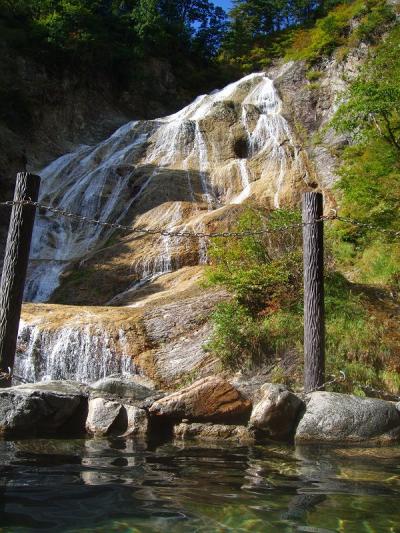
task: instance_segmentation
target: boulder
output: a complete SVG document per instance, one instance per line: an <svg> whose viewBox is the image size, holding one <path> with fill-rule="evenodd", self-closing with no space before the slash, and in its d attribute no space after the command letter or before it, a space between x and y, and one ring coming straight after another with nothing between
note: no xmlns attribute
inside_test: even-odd
<svg viewBox="0 0 400 533"><path fill-rule="evenodd" d="M96 398L89 401L89 405L88 414L86 422L86 428L88 432L97 435L106 435L112 433L122 432L124 428L124 414L123 406L119 402L113 401L109 401L103 398Z"/></svg>
<svg viewBox="0 0 400 533"><path fill-rule="evenodd" d="M126 411L127 417L127 426L126 430L122 436L126 437L130 437L142 440L145 440L148 436L149 429L149 425L148 416L146 411L135 406L125 405L124 407Z"/></svg>
<svg viewBox="0 0 400 533"><path fill-rule="evenodd" d="M127 376L121 375L113 375L101 379L90 385L91 390L91 394L94 398L99 393L121 398L128 398L131 400L143 400L155 394L156 392L154 385L151 381L138 375Z"/></svg>
<svg viewBox="0 0 400 533"><path fill-rule="evenodd" d="M306 411L299 424L295 436L296 443L366 443L383 444L395 442L400 440L400 415L395 403L373 398L362 398L345 394L326 392L313 392L308 395L306 401Z"/></svg>
<svg viewBox="0 0 400 533"><path fill-rule="evenodd" d="M247 444L251 444L255 442L254 434L248 427L237 425L227 425L207 423L181 423L174 426L173 433L174 438L178 440L190 440L192 439L206 441L220 441L234 443L240 445Z"/></svg>
<svg viewBox="0 0 400 533"><path fill-rule="evenodd" d="M228 382L223 378L216 376L211 376L199 380L187 387L154 402L149 411L151 415L166 417L176 420L185 418L194 421L202 422L205 421L225 423L238 423L247 422L250 413L251 405L250 401L242 397L240 393Z"/></svg>
<svg viewBox="0 0 400 533"><path fill-rule="evenodd" d="M124 405L117 401L114 401L103 398L95 398L89 400L89 408L86 423L86 431L97 436L103 436L112 434L115 435L140 439L147 439L149 427L147 412L145 410L133 405L126 404Z"/></svg>
<svg viewBox="0 0 400 533"><path fill-rule="evenodd" d="M253 408L249 423L249 426L253 429L261 430L268 437L274 440L288 440L294 433L299 413L304 404L302 400L282 385L267 383L261 387L258 396L258 401Z"/></svg>
<svg viewBox="0 0 400 533"><path fill-rule="evenodd" d="M20 385L6 389L0 390L0 434L8 437L13 436L30 436L51 434L64 429L73 432L81 432L84 426L83 420L87 406L87 395L84 388L78 384L71 382L61 382L52 382Z"/></svg>

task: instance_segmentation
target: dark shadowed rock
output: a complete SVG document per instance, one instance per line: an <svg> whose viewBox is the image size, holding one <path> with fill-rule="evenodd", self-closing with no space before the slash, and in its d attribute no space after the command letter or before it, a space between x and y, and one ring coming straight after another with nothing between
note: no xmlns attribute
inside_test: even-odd
<svg viewBox="0 0 400 533"><path fill-rule="evenodd" d="M300 410L304 405L301 399L291 392L284 385L266 383L261 388L258 397L258 401L253 408L249 424L251 428L260 430L270 438L276 440L284 440L290 438L294 433L296 424Z"/></svg>
<svg viewBox="0 0 400 533"><path fill-rule="evenodd" d="M87 405L87 394L81 385L71 382L49 382L47 383L26 384L0 390L0 434L7 436L20 435L44 435L53 433L68 425L71 432L79 431L84 428L80 427Z"/></svg>
<svg viewBox="0 0 400 533"><path fill-rule="evenodd" d="M306 411L298 426L295 437L297 443L309 442L324 443L357 443L364 442L382 444L394 442L400 440L400 414L394 403L372 398L362 398L344 394L325 392L315 392L308 395L306 402Z"/></svg>
<svg viewBox="0 0 400 533"><path fill-rule="evenodd" d="M176 420L185 418L194 421L204 421L230 423L245 421L249 417L251 406L251 401L243 398L239 392L228 382L223 378L215 376L211 376L197 381L191 385L181 390L154 402L150 409L150 414L157 416L169 417Z"/></svg>
<svg viewBox="0 0 400 533"><path fill-rule="evenodd" d="M126 411L127 417L127 426L126 430L122 436L127 437L131 437L137 439L144 440L148 437L149 427L148 416L146 411L135 406L125 405L124 407Z"/></svg>
<svg viewBox="0 0 400 533"><path fill-rule="evenodd" d="M207 423L180 423L174 427L173 434L174 438L180 440L188 440L193 439L205 441L226 441L238 444L238 445L251 444L255 441L254 433L248 427L237 425L227 425Z"/></svg>

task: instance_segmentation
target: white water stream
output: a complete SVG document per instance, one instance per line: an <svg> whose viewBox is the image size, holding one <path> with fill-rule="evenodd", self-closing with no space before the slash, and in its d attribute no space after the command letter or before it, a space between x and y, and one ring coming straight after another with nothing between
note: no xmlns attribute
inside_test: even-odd
<svg viewBox="0 0 400 533"><path fill-rule="evenodd" d="M124 221L132 206L139 205L154 180L167 170L183 169L187 176L188 200L196 200L193 183L199 179L208 212L218 207L213 188L213 168L218 165L209 155L212 132L207 132L207 124L202 122L212 115L218 103L238 100L241 92L240 112L238 117L247 138L249 156L237 160L242 189L226 199L225 203L241 203L251 195L253 177L249 171L249 163L254 158L263 158L264 172L269 170L274 176L274 206L279 207L281 190L289 163L285 143L294 145L287 122L281 114L281 103L272 80L260 72L247 76L210 95L203 95L179 112L161 119L131 122L121 127L110 137L95 147L82 146L72 153L61 157L42 170L41 201L55 204L68 211L92 218L97 218L110 222ZM47 301L59 282L59 276L70 262L82 259L91 250L110 237L111 230L65 218L50 216L38 216L32 244L32 263L25 297L32 301ZM160 259L148 270L142 273L146 276L171 271L171 241L160 239ZM133 189L131 185L132 172L139 168L148 169ZM225 191L231 190L230 176L226 176ZM176 219L179 226L184 221ZM169 224L168 229L172 230L174 225ZM130 221L135 224L134 214Z"/></svg>
<svg viewBox="0 0 400 533"><path fill-rule="evenodd" d="M247 76L210 95L202 95L177 113L155 120L129 122L96 147L83 146L53 162L40 172L42 182L40 200L86 217L143 227L144 219L148 228L161 227L169 231L181 229L206 231L203 217L226 204L242 203L252 195L253 183L260 178L251 169L258 160L263 175L269 176L273 193L272 204L279 207L286 174L298 161L298 154L287 123L281 112L281 102L272 80L261 72ZM52 334L46 334L26 323L19 334L27 349L19 355L16 372L26 379L69 378L89 381L115 371L132 371L129 360L116 357L103 333L90 328L83 330L60 329ZM37 219L33 238L30 270L25 295L27 300L38 302L47 301L59 284L60 276L71 262L80 261L110 238L112 230L66 218L59 218L43 212ZM180 267L175 250L182 245L182 237L159 236L154 238L151 257L142 257L131 267L140 279L126 290L133 291L145 283ZM245 157L228 152L224 161L221 154L233 140L229 126L222 137L214 127L228 112L236 114L236 124L245 137L248 151ZM207 241L203 238L198 241L198 263L207 262ZM235 164L241 182L234 183L230 170ZM192 207L188 210L183 208L184 203ZM40 353L39 364L35 354ZM290 156L286 146L291 146Z"/></svg>
<svg viewBox="0 0 400 533"><path fill-rule="evenodd" d="M89 383L112 374L131 374L136 373L135 366L131 358L123 329L119 330L117 338L113 338L108 335L107 331L95 324L89 325L82 328L71 325L62 327L54 331L50 331L34 325L21 321L20 325L17 356L15 363L14 374L29 382L70 379L85 383Z"/></svg>

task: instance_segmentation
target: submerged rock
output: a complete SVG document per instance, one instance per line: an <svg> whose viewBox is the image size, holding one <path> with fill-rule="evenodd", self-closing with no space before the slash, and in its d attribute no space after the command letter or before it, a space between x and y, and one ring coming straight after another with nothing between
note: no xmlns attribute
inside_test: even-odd
<svg viewBox="0 0 400 533"><path fill-rule="evenodd" d="M287 389L285 386L276 384L266 383L261 388L258 396L259 400L253 408L249 424L251 428L261 430L268 437L275 440L285 440L290 439L294 432L300 409L304 405L301 399Z"/></svg>
<svg viewBox="0 0 400 533"><path fill-rule="evenodd" d="M151 415L167 417L177 420L185 418L194 421L204 421L228 423L239 423L247 420L250 413L251 405L250 401L242 397L240 393L228 382L221 377L211 376L197 381L191 385L183 389L154 402L149 411Z"/></svg>
<svg viewBox="0 0 400 533"><path fill-rule="evenodd" d="M338 393L322 392L315 392L308 395L306 402L306 411L297 428L295 439L296 443L369 443L382 444L395 442L400 440L400 413L396 408L395 403L373 398L362 398Z"/></svg>
<svg viewBox="0 0 400 533"><path fill-rule="evenodd" d="M27 384L12 387L0 391L0 434L8 437L13 436L30 436L51 434L63 430L73 433L82 431L84 427L84 418L87 407L87 394L83 386L72 382L49 382L45 383Z"/></svg>
<svg viewBox="0 0 400 533"><path fill-rule="evenodd" d="M184 422L174 426L173 435L175 439L182 440L198 439L205 441L227 441L234 442L238 444L252 444L255 440L254 432L245 426L235 425L229 425L206 423L186 423Z"/></svg>

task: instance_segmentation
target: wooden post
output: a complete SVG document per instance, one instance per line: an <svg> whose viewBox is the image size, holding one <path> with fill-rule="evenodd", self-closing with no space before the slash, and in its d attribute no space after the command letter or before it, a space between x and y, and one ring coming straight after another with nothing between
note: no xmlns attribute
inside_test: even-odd
<svg viewBox="0 0 400 533"><path fill-rule="evenodd" d="M22 302L29 255L32 234L36 208L28 205L14 204L12 209L3 266L0 288L0 388L11 386L11 376L14 365L15 353ZM17 176L14 197L14 201L21 201L28 200L37 201L40 184L40 177L22 171Z"/></svg>
<svg viewBox="0 0 400 533"><path fill-rule="evenodd" d="M303 207L302 211L303 231L304 282L304 389L306 393L322 386L325 379L325 334L324 311L323 234L323 222L312 222L323 217L323 197L321 193L313 192L303 193Z"/></svg>

